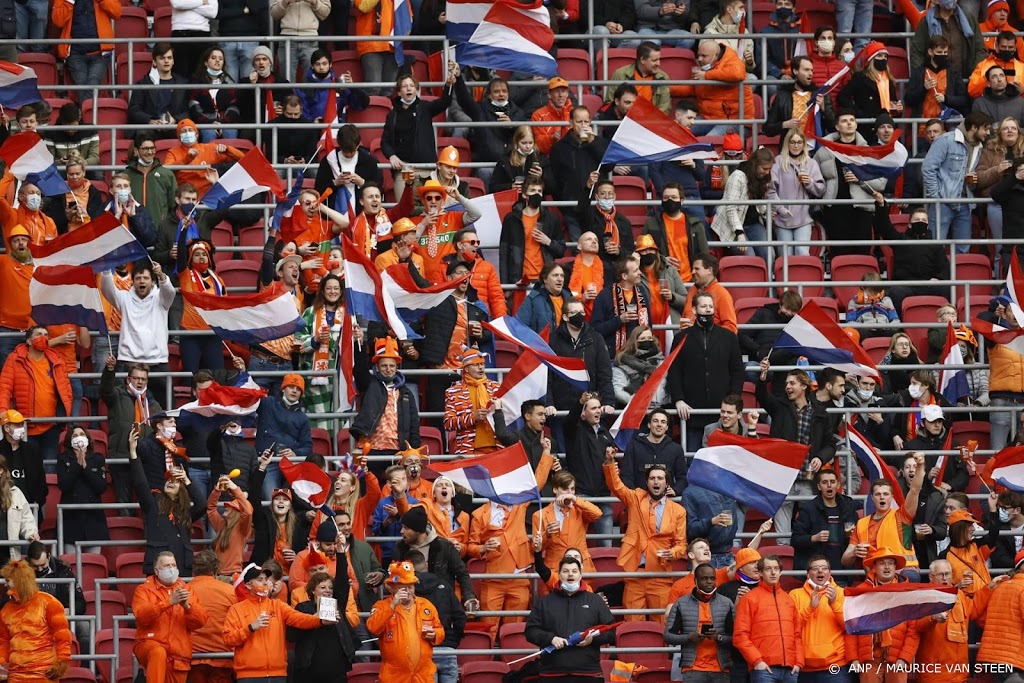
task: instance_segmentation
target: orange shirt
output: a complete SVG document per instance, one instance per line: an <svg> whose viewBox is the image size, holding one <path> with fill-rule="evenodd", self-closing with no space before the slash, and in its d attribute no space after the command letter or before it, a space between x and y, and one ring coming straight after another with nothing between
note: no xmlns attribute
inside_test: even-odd
<svg viewBox="0 0 1024 683"><path fill-rule="evenodd" d="M226 287L222 279L212 270L208 270L206 274L202 275L191 268L187 268L179 277L179 284L181 291L186 291L222 295L227 293ZM183 310L181 322L181 328L187 330L205 330L210 328L206 322L197 312L194 306L188 300L183 300Z"/></svg>
<svg viewBox="0 0 1024 683"><path fill-rule="evenodd" d="M670 256L678 260L680 264L678 268L680 275L684 282L690 282L692 278L689 259L687 218L685 212L677 219L673 219L663 214L666 233L666 239Z"/></svg>
<svg viewBox="0 0 1024 683"><path fill-rule="evenodd" d="M718 658L718 648L716 640L702 639L696 645L696 655L691 670L706 672L722 672ZM709 603L698 601L699 612L698 621L700 626L713 623Z"/></svg>
<svg viewBox="0 0 1024 683"><path fill-rule="evenodd" d="M444 364L447 368L458 371L462 366L460 358L462 354L462 347L468 344L468 326L467 309L468 303L465 300L461 301L456 301L457 313L457 320L449 343L449 347L445 359Z"/></svg>
<svg viewBox="0 0 1024 683"><path fill-rule="evenodd" d="M370 436L370 445L373 450L398 450L401 446L397 440L398 427L397 408L398 389L390 388L384 410L377 427Z"/></svg>
<svg viewBox="0 0 1024 683"><path fill-rule="evenodd" d="M17 330L27 330L32 323L29 287L35 265L21 263L9 256L0 257L0 290L3 294L0 298L0 327L5 327Z"/></svg>
<svg viewBox="0 0 1024 683"><path fill-rule="evenodd" d="M529 216L524 212L522 216L524 228L524 245L523 278L532 281L538 280L544 265L543 255L540 244L531 235L536 228L540 214Z"/></svg>
<svg viewBox="0 0 1024 683"><path fill-rule="evenodd" d="M70 344L62 344L55 347L51 347L53 351L62 357L70 373L78 368L77 353L78 346L77 342ZM47 326L47 332L50 339L64 334L68 332L78 332L78 326L71 323L66 324Z"/></svg>
<svg viewBox="0 0 1024 683"><path fill-rule="evenodd" d="M695 587L695 578L692 571L674 583L669 594L669 603L674 604L677 600L683 596L691 593ZM716 586L720 586L729 581L728 570L727 566L716 570Z"/></svg>
<svg viewBox="0 0 1024 683"><path fill-rule="evenodd" d="M423 269L421 273L429 281L434 284L438 284L446 280L445 270L447 266L443 260L449 255L455 253L455 247L453 241L455 233L462 229L464 212L453 212L443 213L438 217L433 228L423 231L418 240L416 251L423 260ZM423 215L412 219L418 226L423 220Z"/></svg>
<svg viewBox="0 0 1024 683"><path fill-rule="evenodd" d="M564 300L561 295L549 295L553 308L556 321L561 321L562 317L562 312Z"/></svg>
<svg viewBox="0 0 1024 683"><path fill-rule="evenodd" d="M666 300L662 298L661 293L660 279L656 277L653 269L646 272L646 277L650 294L649 301L650 319L652 324L661 324L667 320L668 316L668 304Z"/></svg>
<svg viewBox="0 0 1024 683"><path fill-rule="evenodd" d="M380 273L389 267L399 264L399 258L395 249L389 249L376 257L374 264ZM422 257L417 253L411 253L410 260L420 274L424 275L424 262Z"/></svg>
<svg viewBox="0 0 1024 683"><path fill-rule="evenodd" d="M595 254L592 264L588 265L582 260L582 255L578 255L575 260L569 285L569 289L576 298L583 300L582 293L592 282L599 293L604 287L603 264ZM583 301L586 316L589 320L593 307L593 300ZM556 321L561 319L560 311L557 311Z"/></svg>
<svg viewBox="0 0 1024 683"><path fill-rule="evenodd" d="M189 584L190 590L196 595L209 615L206 624L192 633L192 645L194 653L211 652L225 652L227 648L223 641L222 628L227 612L237 601L234 591L230 585L211 576L196 576ZM210 659L208 660L194 660L193 664L200 663L219 668L232 668L231 659Z"/></svg>
<svg viewBox="0 0 1024 683"><path fill-rule="evenodd" d="M32 415L39 417L56 416L57 394L55 383L52 374L50 362L45 356L37 361L28 356L28 362L29 369L35 389L33 393L34 402ZM28 435L36 435L46 431L53 425L49 423L41 423L33 420L28 423Z"/></svg>

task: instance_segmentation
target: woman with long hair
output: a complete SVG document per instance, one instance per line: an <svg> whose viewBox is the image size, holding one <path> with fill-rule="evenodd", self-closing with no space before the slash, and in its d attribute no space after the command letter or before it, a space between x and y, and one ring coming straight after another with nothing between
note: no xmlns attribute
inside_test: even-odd
<svg viewBox="0 0 1024 683"><path fill-rule="evenodd" d="M189 117L195 124L216 124L223 126L239 122L240 116L236 90L231 87L236 82L224 71L225 61L224 51L219 47L213 45L203 52L192 81L198 85L189 91ZM238 129L219 127L199 130L200 142L207 143L217 139L232 139L238 137Z"/></svg>
<svg viewBox="0 0 1024 683"><path fill-rule="evenodd" d="M85 428L77 425L70 427L66 432L63 449L58 453L57 468L57 480L61 495L60 504L99 504L107 486L105 458L94 451L92 439ZM64 516L64 552L75 553L75 541L109 541L109 533L104 510L91 510L77 510ZM99 552L99 547L82 549L87 552Z"/></svg>
<svg viewBox="0 0 1024 683"><path fill-rule="evenodd" d="M300 370L328 371L336 369L343 326L347 318L342 297L343 291L341 280L338 276L328 273L321 280L312 305L303 312L302 317L305 323L304 330L296 334L295 341L300 347ZM333 384L329 376L315 377L309 379L303 400L306 413L311 415L328 412L333 408ZM328 420L313 421L312 426L329 427Z"/></svg>
<svg viewBox="0 0 1024 683"><path fill-rule="evenodd" d="M638 325L630 334L621 351L615 356L612 372L612 380L616 399L620 405L626 405L643 384L664 360L664 355L651 328L644 325ZM656 406L669 404L670 400L664 380L655 395L652 404Z"/></svg>
<svg viewBox="0 0 1024 683"><path fill-rule="evenodd" d="M497 161L489 188L491 193L512 189L521 190L522 184L527 176L540 177L544 184L544 195L550 195L555 185L555 180L551 171L548 158L536 147L533 129L528 126L518 126L513 135L510 153Z"/></svg>
<svg viewBox="0 0 1024 683"><path fill-rule="evenodd" d="M335 577L331 577L327 572L319 571L313 574L305 585L306 599L295 606L296 611L307 614L320 614L322 598L334 598L337 602L336 623L325 623L317 629L307 630L292 628L287 629L287 638L295 643L294 680L310 683L344 683L356 652L355 629L360 623L353 587L356 583L345 553L338 553Z"/></svg>
<svg viewBox="0 0 1024 683"><path fill-rule="evenodd" d="M227 295L227 288L223 280L217 273L214 259L215 249L213 243L200 239L187 241L188 231L183 229L179 235L177 246L177 268L180 291L219 296ZM182 368L189 373L201 369L220 370L224 367L222 341L217 335L181 335L179 343ZM181 328L187 330L210 330L209 326L197 312L194 306L186 299L183 303Z"/></svg>
<svg viewBox="0 0 1024 683"><path fill-rule="evenodd" d="M724 204L718 205L711 227L722 241L735 243L734 251L744 255L748 249L741 242L767 240L767 231L763 220L768 210L766 204L748 205L735 203L752 200L764 200L767 196L772 170L775 160L769 148L761 147L731 172L725 186L723 197ZM770 249L765 246L756 246L753 252L764 260L771 271Z"/></svg>
<svg viewBox="0 0 1024 683"><path fill-rule="evenodd" d="M271 506L263 507L262 489L267 467L273 455L272 451L268 449L260 456L258 465L252 472L249 479L249 490L256 499L253 504L254 510L253 516L254 544L250 560L261 567L268 559L273 559L281 565L284 573L288 573L296 554L307 547L307 533L308 523L303 515L297 514L293 506L293 494L290 488L281 488L273 490L271 496Z"/></svg>
<svg viewBox="0 0 1024 683"><path fill-rule="evenodd" d="M838 94L837 103L840 108L852 110L858 119L873 119L883 112L888 112L895 117L903 113L903 104L898 98L895 79L888 70L889 52L883 43L873 41L864 48L864 68L852 75L849 81ZM874 126L862 126L857 129L872 146L877 140Z"/></svg>
<svg viewBox="0 0 1024 683"><path fill-rule="evenodd" d="M373 513L382 496L379 480L375 475L367 476L363 457L355 463L354 469L343 468L335 479L331 493L325 504L333 510L348 512L352 518L352 537L365 541L367 528L371 524ZM309 539L315 539L318 528L325 519L324 512L318 510L311 525ZM360 480L365 481L365 493L360 495Z"/></svg>
<svg viewBox="0 0 1024 683"><path fill-rule="evenodd" d="M189 478L185 468L178 466L166 471L165 480L161 490L152 490L137 451L139 440L139 428L134 426L128 438L130 464L134 489L142 512L146 547L143 571L146 576L152 575L154 562L159 552L173 551L181 576L192 576L193 550L191 544L191 529L193 522L202 518L206 511L201 505L192 505L192 499L201 500L201 492Z"/></svg>
<svg viewBox="0 0 1024 683"><path fill-rule="evenodd" d="M781 150L773 165L767 192L767 199L797 200L818 199L825 194L825 183L818 163L808 155L805 135L799 128L791 128L784 137ZM806 241L811 238L813 221L810 215L811 206L807 204L772 205L774 235L779 241ZM788 253L798 255L809 255L809 246L782 247Z"/></svg>
<svg viewBox="0 0 1024 683"><path fill-rule="evenodd" d="M72 152L66 163L65 173L70 191L64 195L64 202L60 211L56 210L61 203L55 202L53 208L48 213L54 221L59 233L71 232L79 228L104 212L104 202L101 194L88 177L87 164L77 152Z"/></svg>
<svg viewBox="0 0 1024 683"><path fill-rule="evenodd" d="M247 499L247 494L227 475L221 475L209 496L206 510L209 523L216 533L212 543L212 548L220 561L222 575L229 576L241 570L244 550L252 529L253 508ZM226 491L230 493L232 499L224 504L225 511L222 515L218 510L221 494Z"/></svg>
<svg viewBox="0 0 1024 683"><path fill-rule="evenodd" d="M986 143L976 168L977 182L974 192L975 196L990 197L995 186L1008 175L1013 172L1013 160L1024 158L1024 135L1021 134L1020 125L1016 118L1009 116L999 122L994 136ZM988 222L991 238L996 239L1003 239L1003 207L999 202L986 205ZM997 247L993 264L995 277L999 277L1001 272L1002 248Z"/></svg>
<svg viewBox="0 0 1024 683"><path fill-rule="evenodd" d="M35 516L24 494L13 482L11 471L6 458L0 455L0 507L6 515L7 540L20 540L33 541L40 540ZM22 558L17 546L0 546L0 565L5 564L10 560L17 560Z"/></svg>
<svg viewBox="0 0 1024 683"><path fill-rule="evenodd" d="M886 366L911 365L920 364L919 355L915 345L910 336L903 332L898 332L892 335L889 348L881 363ZM908 388L910 381L910 375L912 371L891 368L883 373L884 389L887 393L895 394Z"/></svg>

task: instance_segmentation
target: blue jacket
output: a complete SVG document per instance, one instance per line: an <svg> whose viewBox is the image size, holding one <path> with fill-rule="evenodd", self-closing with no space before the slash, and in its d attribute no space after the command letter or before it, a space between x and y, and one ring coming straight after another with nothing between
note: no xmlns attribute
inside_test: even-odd
<svg viewBox="0 0 1024 683"><path fill-rule="evenodd" d="M394 495L389 495L378 502L372 517L372 531L375 536L386 537L399 537L402 525L400 516L395 517L392 521L388 522L388 514L385 510L385 505L397 506ZM395 541L379 542L384 560L389 560L393 556ZM407 503L411 506L418 504L419 500L409 496Z"/></svg>
<svg viewBox="0 0 1024 683"><path fill-rule="evenodd" d="M337 92L337 108L339 124L345 122L345 112L347 108L358 111L365 109L368 105L368 96L362 91L356 91L349 88L335 90L330 88L303 88L299 85L294 91L302 103L302 115L311 121L324 116L328 94ZM322 83L329 82L333 83L336 79L332 68L324 78L318 78L310 67L303 78L305 83Z"/></svg>
<svg viewBox="0 0 1024 683"><path fill-rule="evenodd" d="M542 282L538 282L528 294L516 313L516 317L534 331L539 333L548 325L553 332L563 321L555 319L554 309L547 291ZM572 297L568 289L563 289L562 295L563 299L563 312L567 303Z"/></svg>
<svg viewBox="0 0 1024 683"><path fill-rule="evenodd" d="M682 492L682 503L686 511L687 538L701 537L707 539L713 553L723 553L730 552L737 530L736 521L739 517L738 505L736 500L702 487L691 484ZM734 523L728 527L711 525L711 519L727 509L733 514Z"/></svg>
<svg viewBox="0 0 1024 683"><path fill-rule="evenodd" d="M301 401L293 407L289 407L278 397L268 397L261 400L258 412L258 428L255 445L258 454L273 446L278 450L289 448L298 456L303 458L312 453L311 431L308 418L302 409Z"/></svg>
<svg viewBox="0 0 1024 683"><path fill-rule="evenodd" d="M966 142L963 126L941 136L931 145L922 165L922 178L926 197L951 199L963 196L965 175L968 171L969 149ZM968 187L966 196L973 197L973 193Z"/></svg>

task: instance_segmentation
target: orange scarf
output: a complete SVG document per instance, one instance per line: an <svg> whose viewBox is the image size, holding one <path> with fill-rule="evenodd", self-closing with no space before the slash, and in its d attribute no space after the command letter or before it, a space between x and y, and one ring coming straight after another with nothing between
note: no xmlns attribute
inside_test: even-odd
<svg viewBox="0 0 1024 683"><path fill-rule="evenodd" d="M311 339L311 345L313 349L313 356L312 371L326 371L330 369L330 343L324 344L317 343ZM333 325L329 325L326 319L326 308L322 306L316 311L315 320L312 329L313 336L319 334L324 327L330 332ZM330 377L311 377L311 386L325 386L329 384ZM332 323L338 320L339 314L334 312Z"/></svg>
<svg viewBox="0 0 1024 683"><path fill-rule="evenodd" d="M597 210L605 220L604 237L612 242L617 246L621 246L617 224L615 218L617 214L617 210L614 206L610 212L605 211L596 205Z"/></svg>
<svg viewBox="0 0 1024 683"><path fill-rule="evenodd" d="M492 400L488 390L488 381L486 377L475 379L465 374L463 378L468 390L474 415L479 410L488 408ZM494 432L489 422L476 422L476 431L474 444L477 449L496 445Z"/></svg>
<svg viewBox="0 0 1024 683"><path fill-rule="evenodd" d="M168 439L158 434L155 438L164 446L165 452L165 462L167 471L171 471L175 466L175 457L179 457L185 460L190 460L184 447L178 447L172 439Z"/></svg>

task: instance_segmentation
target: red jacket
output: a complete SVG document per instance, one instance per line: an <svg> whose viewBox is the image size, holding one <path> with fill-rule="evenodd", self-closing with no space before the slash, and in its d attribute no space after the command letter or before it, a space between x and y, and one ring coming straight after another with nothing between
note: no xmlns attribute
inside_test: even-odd
<svg viewBox="0 0 1024 683"><path fill-rule="evenodd" d="M802 640L802 629L795 602L779 584L771 588L762 582L737 603L733 639L733 643L752 669L760 661L770 666L804 667L804 654Z"/></svg>
<svg viewBox="0 0 1024 683"><path fill-rule="evenodd" d="M41 418L54 416L38 416L33 414L36 387L32 379L27 344L19 344L8 358L0 374L0 412L15 408L27 418ZM48 348L43 352L51 367L51 374L60 402L64 405L65 415L71 415L72 401L72 390L67 368L61 356L56 352ZM37 431L29 430L30 434L41 433L49 428L49 424L40 424L43 428Z"/></svg>

